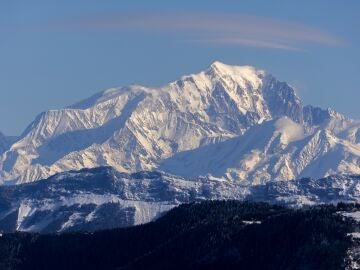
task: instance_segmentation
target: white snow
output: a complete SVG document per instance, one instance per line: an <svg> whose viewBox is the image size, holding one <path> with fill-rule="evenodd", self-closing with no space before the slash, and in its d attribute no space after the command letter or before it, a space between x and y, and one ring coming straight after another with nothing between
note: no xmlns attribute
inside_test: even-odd
<svg viewBox="0 0 360 270"><path fill-rule="evenodd" d="M355 232L353 233L349 233L346 235L350 236L355 239L360 239L360 233L359 232Z"/></svg>
<svg viewBox="0 0 360 270"><path fill-rule="evenodd" d="M353 218L355 221L360 222L360 211L357 211L353 212L346 212L342 213L343 216Z"/></svg>
<svg viewBox="0 0 360 270"><path fill-rule="evenodd" d="M247 225L257 224L261 224L261 221L253 220L249 221L243 220L242 222Z"/></svg>
<svg viewBox="0 0 360 270"><path fill-rule="evenodd" d="M73 213L65 223L63 223L60 231L63 231L69 228L73 227L76 222L76 220L80 220L82 218L82 214L77 212Z"/></svg>
<svg viewBox="0 0 360 270"><path fill-rule="evenodd" d="M360 202L360 177L355 175L341 175L318 179L307 179L288 181L277 181L267 182L265 186L252 186L246 183L234 182L212 177L208 178L187 179L164 173L151 172L137 173L135 177L122 174L110 168L100 168L93 170L63 173L49 180L49 186L44 189L40 189L34 194L34 186L30 189L23 189L24 186L14 187L22 190L21 195L12 199L12 206L7 209L0 209L0 223L18 207L18 214L16 230L23 231L42 231L50 224L59 224L58 231L65 231L81 224L87 224L93 222L103 222L101 212L107 204L118 208L125 211L124 217L132 224L142 224L153 220L166 211L182 203L207 199L227 199L265 201L273 203L282 203L295 207L324 203L351 202ZM344 216L353 218L360 222L360 211L354 212L338 213ZM244 225L261 224L259 220L243 220ZM78 182L73 188L71 180ZM103 189L102 180L107 188ZM45 183L34 183L39 186ZM112 181L109 189L108 181ZM354 239L359 235L353 234ZM81 183L80 188L76 186Z"/></svg>
<svg viewBox="0 0 360 270"><path fill-rule="evenodd" d="M24 183L46 178L58 172L109 165L120 171L127 172L158 169L190 177L206 176L240 182L248 181L254 184L261 184L273 179L286 180L307 176L318 177L339 173L360 173L360 147L357 132L360 127L360 121L348 119L330 109L321 111L330 117L317 126L304 122L303 105L290 86L281 83L264 71L250 66L232 66L216 61L205 71L183 77L179 80L157 88L151 88L138 85L108 89L74 105L63 109L46 111L38 116L19 139L0 154L0 183ZM319 117L314 113L313 118Z"/></svg>
<svg viewBox="0 0 360 270"><path fill-rule="evenodd" d="M31 215L31 213L33 210L29 204L27 203L22 203L19 208L18 210L17 227L16 229L19 230L21 230L21 227L24 220L27 216Z"/></svg>
<svg viewBox="0 0 360 270"><path fill-rule="evenodd" d="M261 85L262 81L260 77L264 76L266 72L262 70L258 70L251 66L237 66L227 65L218 61L215 61L211 66L214 70L222 75L230 76L235 79L237 83L243 87L246 87L246 83L250 83L251 84L253 88L257 88Z"/></svg>

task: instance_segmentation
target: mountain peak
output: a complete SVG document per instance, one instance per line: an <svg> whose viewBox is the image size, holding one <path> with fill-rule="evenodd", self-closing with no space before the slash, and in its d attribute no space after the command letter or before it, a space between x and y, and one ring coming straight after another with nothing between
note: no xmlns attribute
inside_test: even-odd
<svg viewBox="0 0 360 270"><path fill-rule="evenodd" d="M215 61L206 70L184 77L177 81L157 88L152 88L136 85L105 90L68 108L49 111L39 116L15 143L7 144L0 153L0 180L21 183L48 177L58 172L110 165L120 171L129 173L144 170L157 170L167 160L188 151L195 151L209 145L213 145L209 151L215 149L213 155L204 154L196 160L196 167L205 167L204 175L210 172L209 168L216 168L216 176L237 180L244 179L254 182L263 179L290 179L299 175L308 175L306 166L310 166L310 161L317 159L325 164L322 171L326 173L330 166L337 172L344 172L344 164L353 172L358 170L358 155L351 144L359 141L358 122L346 122L340 117L332 117L336 112L310 107L304 107L292 88L264 71L251 66L237 66ZM317 129L332 129L335 136L340 136L341 140L334 141L340 143L347 139L351 147L345 148L339 146L342 164L335 166L325 160L334 158L321 150L327 148L315 137ZM257 126L262 127L270 120L274 121L286 116L291 120L279 122L285 143L278 142L271 129L262 130L256 140L252 140ZM222 147L225 151L218 164L223 164L234 150L235 157L230 167L222 168L212 163L223 143L230 147ZM242 142L235 146L226 141L235 137ZM185 160L174 158L180 168ZM256 166L261 164L261 170L248 171ZM257 155L259 149L268 154ZM185 164L184 171L189 170L189 165ZM329 122L329 118L335 119Z"/></svg>
<svg viewBox="0 0 360 270"><path fill-rule="evenodd" d="M210 68L214 68L224 66L228 66L228 65L222 62L218 61L214 61L210 66Z"/></svg>
<svg viewBox="0 0 360 270"><path fill-rule="evenodd" d="M219 61L215 61L210 65L209 70L214 71L218 73L238 76L255 75L257 76L262 75L264 76L266 72L264 70L258 69L252 66L248 65L230 65Z"/></svg>
<svg viewBox="0 0 360 270"><path fill-rule="evenodd" d="M231 78L235 82L243 87L249 84L255 89L259 88L262 84L262 82L267 73L264 70L258 69L252 66L246 65L241 66L237 65L230 65L223 63L219 61L214 61L210 66L207 72L216 78Z"/></svg>

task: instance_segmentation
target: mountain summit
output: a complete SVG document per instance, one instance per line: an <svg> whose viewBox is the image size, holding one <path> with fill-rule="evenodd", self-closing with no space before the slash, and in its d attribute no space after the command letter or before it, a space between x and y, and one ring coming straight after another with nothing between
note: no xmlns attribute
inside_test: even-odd
<svg viewBox="0 0 360 270"><path fill-rule="evenodd" d="M360 173L360 121L349 119L330 109L323 109L304 105L291 86L268 73L250 66L231 66L215 61L205 71L183 77L179 80L158 88L154 88L136 85L110 89L63 109L44 112L37 116L20 137L2 152L0 162L0 182L5 183L23 183L45 178L59 172L104 166L111 166L121 172L132 172L159 169L163 171L189 177L207 176L255 184L266 182L273 179L288 180L305 176L320 177L336 173Z"/></svg>

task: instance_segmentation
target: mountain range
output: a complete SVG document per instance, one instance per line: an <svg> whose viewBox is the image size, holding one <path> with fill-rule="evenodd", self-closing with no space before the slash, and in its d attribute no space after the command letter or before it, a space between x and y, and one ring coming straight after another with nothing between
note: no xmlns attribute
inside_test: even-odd
<svg viewBox="0 0 360 270"><path fill-rule="evenodd" d="M20 184L47 178L57 173L73 170L110 166L121 172L128 173L157 170L187 178L206 177L244 184L264 184L272 180L289 180L306 177L319 178L334 174L360 174L360 121L347 118L331 109L323 109L304 104L291 86L278 80L268 72L249 66L231 66L215 61L205 71L187 76L158 88L147 87L138 85L109 89L63 109L51 110L39 114L36 118L14 142L0 135L0 183L5 184Z"/></svg>
<svg viewBox="0 0 360 270"><path fill-rule="evenodd" d="M189 179L159 172L139 172L131 174L121 173L110 167L97 168L59 173L47 179L19 185L0 186L0 232L22 231L47 233L77 231L92 231L144 224L160 217L166 212L180 204L199 201L232 199L265 202L290 206L295 208L326 203L335 204L339 202L360 203L360 175L331 176L319 179L305 178L292 181L271 181L263 185L241 185L225 180L203 178Z"/></svg>
<svg viewBox="0 0 360 270"><path fill-rule="evenodd" d="M7 232L19 231L42 232L93 231L146 223L161 216L170 209L180 204L194 201L232 199L258 201L290 205L295 207L325 203L350 202L360 202L360 121L348 118L331 109L324 109L304 104L291 86L278 80L268 72L248 66L231 66L215 61L209 68L197 74L185 76L178 80L158 88L145 87L138 85L109 89L63 109L51 110L39 114L19 137L9 137L0 133L0 231Z"/></svg>

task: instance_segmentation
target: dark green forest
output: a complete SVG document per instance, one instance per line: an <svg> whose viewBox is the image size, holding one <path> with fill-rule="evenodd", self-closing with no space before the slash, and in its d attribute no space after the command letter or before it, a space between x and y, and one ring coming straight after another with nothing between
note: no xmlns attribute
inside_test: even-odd
<svg viewBox="0 0 360 270"><path fill-rule="evenodd" d="M353 243L347 233L358 230L355 222L336 213L340 211L350 211L360 207L346 204L316 206L299 209L292 209L281 206L262 203L231 201L205 201L200 203L184 204L170 211L154 222L133 227L109 230L92 233L40 234L20 233L6 234L0 237L0 269L148 269L277 269L317 269L337 270L345 268L344 259L347 251Z"/></svg>

